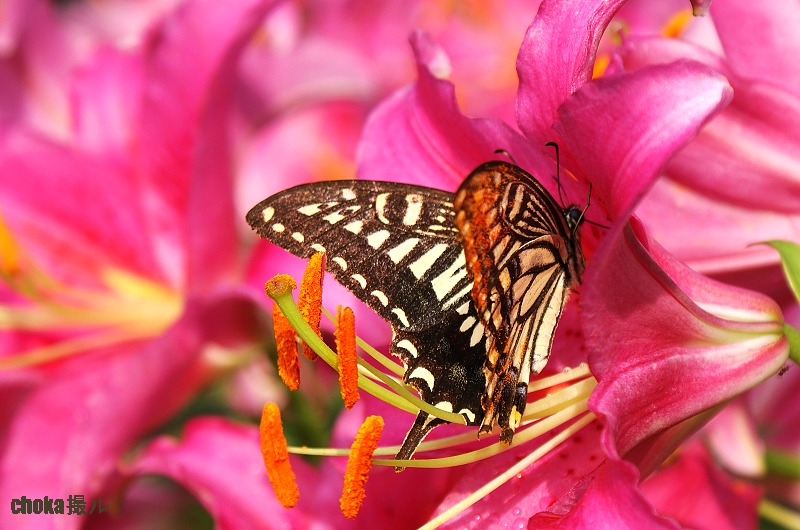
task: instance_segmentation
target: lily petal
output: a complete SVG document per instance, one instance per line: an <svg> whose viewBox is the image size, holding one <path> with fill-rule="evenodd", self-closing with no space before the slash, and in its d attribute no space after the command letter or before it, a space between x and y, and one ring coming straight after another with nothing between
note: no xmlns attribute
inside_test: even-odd
<svg viewBox="0 0 800 530"><path fill-rule="evenodd" d="M718 468L710 456L699 442L694 442L682 450L676 460L666 466L641 484L641 489L648 502L655 508L671 517L685 527L701 530L745 530L757 527L757 510L762 488L757 485L727 474Z"/></svg>
<svg viewBox="0 0 800 530"><path fill-rule="evenodd" d="M617 52L626 69L636 69L649 65L673 62L682 58L690 58L708 65L728 79L735 93L730 105L717 115L689 146L672 161L667 170L668 176L685 186L742 208L794 214L800 210L800 187L798 183L800 164L794 154L800 150L800 97L784 84L777 85L760 79L745 79L719 57L693 44L673 39L648 38L628 39Z"/></svg>
<svg viewBox="0 0 800 530"><path fill-rule="evenodd" d="M670 64L650 67L597 80L584 86L569 98L559 110L559 118L554 127L585 177L593 184L599 198L611 218L626 217L646 190L650 187L663 167L678 149L690 141L704 123L731 99L731 89L723 77L708 67L695 62L680 61Z"/></svg>
<svg viewBox="0 0 800 530"><path fill-rule="evenodd" d="M122 268L155 281L163 280L166 274L152 257L152 242L148 234L141 230L145 216L137 201L129 199L125 209L118 207L122 197L137 197L137 187L127 174L109 161L85 155L27 132L14 130L0 135L0 201L3 205L3 217L17 241L38 265L60 280L83 286L97 285L103 267Z"/></svg>
<svg viewBox="0 0 800 530"><path fill-rule="evenodd" d="M275 498L263 467L253 455L259 453L258 430L254 426L236 424L225 419L207 417L195 419L187 423L179 440L168 437L161 437L152 442L145 450L126 470L128 475L149 474L166 475L193 492L212 516L217 527L223 530L250 528L289 529L303 521L302 506L296 511L284 509ZM301 483L312 483L316 480L312 469L301 460L292 458L292 467Z"/></svg>
<svg viewBox="0 0 800 530"><path fill-rule="evenodd" d="M800 36L795 29L800 26L800 6L795 2L784 0L762 5L744 0L732 0L721 2L711 8L711 15L728 59L737 73L748 78L765 80L794 91L800 97L800 67L795 59L800 55Z"/></svg>
<svg viewBox="0 0 800 530"><path fill-rule="evenodd" d="M458 108L452 83L437 77L434 73L441 68L442 52L423 32L412 35L411 41L417 58L419 79L414 85L400 90L375 109L367 121L358 154L358 178L377 180L393 180L454 190L473 169L483 162L501 157L494 152L503 148L513 156L517 164L536 174L552 174L552 164L542 156L537 156L524 138L501 121L486 119L469 119L462 115Z"/></svg>
<svg viewBox="0 0 800 530"><path fill-rule="evenodd" d="M638 479L638 472L631 464L621 461L606 461L598 470L583 481L576 484L574 491L567 495L546 512L539 514L530 520L529 527L553 530L581 528L601 528L605 529L626 528L671 529L676 530L680 528L674 521L658 515L642 496L635 486ZM579 494L581 499L574 507L570 505Z"/></svg>
<svg viewBox="0 0 800 530"><path fill-rule="evenodd" d="M199 327L192 317L185 317L164 335L150 342L117 347L113 351L97 350L47 368L47 383L28 393L19 404L6 430L5 450L0 458L0 494L7 498L19 497L21 490L33 498L65 498L73 494L84 494L89 498L103 492L120 456L138 438L171 415L193 395L205 377L197 362L201 339ZM12 528L19 521L7 509L0 512L0 526ZM51 528L52 520L46 517L30 517L29 528ZM36 465L30 465L31 454L36 454Z"/></svg>
<svg viewBox="0 0 800 530"><path fill-rule="evenodd" d="M746 477L752 480L762 479L765 474L765 441L759 437L759 428L755 418L747 409L745 405L751 393L742 399L738 399L725 407L703 430L705 445L716 463L716 467L722 468L730 474L737 477ZM761 385L754 392L763 393L765 385Z"/></svg>
<svg viewBox="0 0 800 530"><path fill-rule="evenodd" d="M553 504L563 498L575 502L574 487L584 477L591 476L604 459L600 446L601 424L595 423L569 438L519 475L476 503L458 517L449 522L446 528L483 528L487 521L510 528L527 527L527 521L538 513L551 511ZM460 477L438 510L443 511L498 476L530 452L530 446L522 446L473 465L468 470L460 473Z"/></svg>
<svg viewBox="0 0 800 530"><path fill-rule="evenodd" d="M104 48L98 51L80 71L76 73L71 87L74 118L75 143L84 150L109 159L120 165L124 164L129 154L128 150L134 141L138 126L144 66L140 56L133 54L124 54L116 50Z"/></svg>
<svg viewBox="0 0 800 530"><path fill-rule="evenodd" d="M234 267L236 256L236 217L233 203L227 130L226 113L235 64L232 60L274 2L267 0L246 0L233 9L225 5L190 2L180 7L172 24L162 25L160 35L150 52L138 150L139 157L134 171L143 184L142 201L148 207L143 229L157 235L155 252L163 261L173 280L180 285L181 265L170 258L173 248L187 248L184 258L188 263L188 285L201 290ZM188 231L182 230L187 224L196 228ZM168 188L163 184L166 180L172 183Z"/></svg>
<svg viewBox="0 0 800 530"><path fill-rule="evenodd" d="M623 2L619 0L604 2L583 0L575 2L544 1L526 34L518 55L517 66L520 84L517 100L517 121L520 128L534 145L541 145L554 140L551 128L557 117L557 110L568 97L591 79L596 50L606 27Z"/></svg>

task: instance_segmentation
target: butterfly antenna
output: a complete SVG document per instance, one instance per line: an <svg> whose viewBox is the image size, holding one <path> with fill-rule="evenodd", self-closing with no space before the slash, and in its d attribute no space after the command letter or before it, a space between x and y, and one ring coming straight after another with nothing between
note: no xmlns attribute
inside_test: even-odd
<svg viewBox="0 0 800 530"><path fill-rule="evenodd" d="M493 152L495 152L495 154L501 154L507 157L514 165L518 165L515 160L514 158L507 150L503 149L497 149Z"/></svg>
<svg viewBox="0 0 800 530"><path fill-rule="evenodd" d="M591 203L592 185L593 184L589 183L589 189L588 193L587 202L585 206L581 212L581 214L576 225L578 225L582 222L587 220L585 217L585 213L586 213Z"/></svg>
<svg viewBox="0 0 800 530"><path fill-rule="evenodd" d="M579 218L578 223L576 223L576 227L582 222L586 222L595 226L597 226L605 229L609 229L611 227L596 222L584 217L591 203L592 185L593 184L589 183L589 191L586 205L583 209Z"/></svg>
<svg viewBox="0 0 800 530"><path fill-rule="evenodd" d="M549 146L554 148L555 152L556 162L556 179L559 198L559 201L562 206L565 204L563 199L561 186L560 181L560 162L559 147L557 143L553 142L547 142L544 146Z"/></svg>

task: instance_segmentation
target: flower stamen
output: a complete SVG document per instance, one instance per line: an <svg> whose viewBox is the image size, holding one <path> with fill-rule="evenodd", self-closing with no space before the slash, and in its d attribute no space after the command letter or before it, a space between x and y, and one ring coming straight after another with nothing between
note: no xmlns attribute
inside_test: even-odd
<svg viewBox="0 0 800 530"><path fill-rule="evenodd" d="M325 255L321 253L316 253L310 258L303 275L300 285L298 297L298 307L303 318L309 325L316 335L321 338L320 325L321 317L322 291L325 263ZM302 344L303 354L311 361L315 360L319 356L304 341Z"/></svg>
<svg viewBox="0 0 800 530"><path fill-rule="evenodd" d="M431 527L439 525L454 517L481 498L512 478L593 420L595 416L588 410L588 402L597 382L585 364L558 374L532 381L528 387L530 401L522 418L511 448L499 441L492 442L477 441L475 430L421 443L416 454L468 444L477 448L441 458L416 458L412 460L381 459L372 457L396 454L398 447L376 447L384 424L380 418L366 421L349 451L343 448L325 448L287 447L289 453L326 456L349 456L347 470L340 505L343 513L350 518L356 517L364 498L364 486L371 464L406 467L439 468L463 465L485 459L534 440L541 444L521 461L433 521ZM416 414L421 409L449 422L465 424L466 420L461 414L449 413L424 402L407 388L400 378L403 369L355 336L355 325L350 308L338 307L336 317L319 307L336 325L335 339L338 355L331 350L308 323L295 304L286 280L277 278L270 281L283 289L267 288L267 294L273 297L289 324L300 338L326 362L339 372L343 399L348 404L347 391L359 388L395 407ZM360 346L376 363L357 357L356 345ZM316 279L312 285L320 286Z"/></svg>
<svg viewBox="0 0 800 530"><path fill-rule="evenodd" d="M407 461L376 459L373 463L377 465L430 468L452 467L476 462L504 452L534 439L576 419L585 416L588 410L588 394L584 399L566 406L561 410L523 428L517 430L514 437L514 441L511 447L504 443L498 442L479 449L443 458L427 458L423 459L417 458ZM430 450L430 444L424 448L422 443L416 454L421 453L425 449ZM474 440L474 433L471 438ZM436 441L440 442L445 439Z"/></svg>
<svg viewBox="0 0 800 530"><path fill-rule="evenodd" d="M340 391L346 408L350 410L359 399L358 384L358 367L355 337L355 329L354 314L350 307L337 306L337 323L335 333L335 338L340 386Z"/></svg>
<svg viewBox="0 0 800 530"><path fill-rule="evenodd" d="M596 79L601 77L604 73L610 64L611 57L607 54L598 54L595 59L593 66L592 79Z"/></svg>
<svg viewBox="0 0 800 530"><path fill-rule="evenodd" d="M299 491L297 486L296 479L289 460L287 444L283 432L279 408L275 403L267 403L263 408L260 426L260 446L267 474L278 501L286 508L290 508L296 505L299 499Z"/></svg>
<svg viewBox="0 0 800 530"><path fill-rule="evenodd" d="M662 29L662 36L669 38L676 38L683 34L694 16L691 8L687 7L676 12L667 22Z"/></svg>
<svg viewBox="0 0 800 530"><path fill-rule="evenodd" d="M398 380L366 362L359 359L359 370L358 385L360 389L397 408L416 415L421 409L449 422L464 425L466 422L463 415L442 410L426 403L410 391ZM294 281L287 275L278 274L266 283L266 289L267 295L274 299L287 319L298 335L320 357L334 369L339 369L336 355L314 331L303 318L291 295L291 289L294 285ZM385 385L388 389L362 374L365 371ZM291 280L291 287L287 284Z"/></svg>
<svg viewBox="0 0 800 530"><path fill-rule="evenodd" d="M597 383L585 363L575 368L566 369L561 373L532 381L529 386L534 391L549 388L552 392L537 400L528 403L520 432L534 427L533 420L546 416L543 411L548 410L552 414L570 407L572 412L565 413L550 422L550 426L558 426L559 421L564 422L569 421L586 411L585 404ZM455 447L476 441L476 435L473 429L463 433L439 438L421 443L415 454L419 455L432 451ZM349 448L312 448L305 446L289 446L289 452L293 454L320 456L344 456L349 454ZM395 455L400 448L399 444L392 446L382 446L376 449L374 455ZM426 465L418 467L446 467L469 462L444 459L439 459L440 465ZM397 460L373 460L374 465L396 465ZM515 437L511 449L515 448L526 439L519 434ZM535 426L543 434L542 427L546 427L549 423L539 423ZM485 459L493 454L482 455ZM430 462L420 458L419 462ZM560 388L556 391L552 391L554 387ZM534 433L530 431L527 436Z"/></svg>
<svg viewBox="0 0 800 530"><path fill-rule="evenodd" d="M0 329L37 333L53 334L52 340L48 339L30 349L11 352L0 360L0 370L36 366L95 350L113 351L113 346L159 336L177 320L183 310L184 299L169 287L129 271L106 266L92 270L92 276L99 281L98 285L88 286L80 282L66 283L38 265L0 217L0 281L4 282L10 291L8 299L0 305Z"/></svg>
<svg viewBox="0 0 800 530"><path fill-rule="evenodd" d="M4 276L15 276L20 270L20 261L18 248L14 241L10 231L0 217L0 273Z"/></svg>
<svg viewBox="0 0 800 530"><path fill-rule="evenodd" d="M340 499L340 509L345 516L351 519L356 517L365 497L364 487L372 464L372 455L376 449L385 423L381 417L372 415L367 417L359 429L352 445L345 472L342 495Z"/></svg>
<svg viewBox="0 0 800 530"><path fill-rule="evenodd" d="M279 376L290 390L298 390L300 382L300 367L298 357L298 346L295 331L280 309L276 302L273 306L272 318L278 358L277 361Z"/></svg>
<svg viewBox="0 0 800 530"><path fill-rule="evenodd" d="M483 486L431 520L419 529L430 530L438 527L459 514L510 480L516 475L524 470L591 422L597 417L592 413L588 413L567 428L556 434L518 462Z"/></svg>

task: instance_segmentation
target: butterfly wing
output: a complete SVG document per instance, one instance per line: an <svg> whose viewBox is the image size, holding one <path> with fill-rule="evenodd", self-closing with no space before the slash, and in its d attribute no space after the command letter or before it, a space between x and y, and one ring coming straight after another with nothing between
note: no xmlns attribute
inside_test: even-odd
<svg viewBox="0 0 800 530"><path fill-rule="evenodd" d="M462 237L468 267L474 279L472 297L486 330L486 355L484 369L487 379L482 404L485 413L480 432L490 432L495 421L500 425L502 441L509 443L525 409L530 372L539 373L548 361L555 329L567 298L568 289L580 283L584 263L577 234L573 235L565 218L564 211L546 190L530 175L519 167L503 162L489 162L479 167L463 182L455 197L456 223Z"/></svg>
<svg viewBox="0 0 800 530"><path fill-rule="evenodd" d="M256 205L247 215L247 221L261 236L300 257L307 258L317 252L325 252L330 274L392 325L393 333L391 351L400 357L406 367L404 382L418 390L423 400L442 409L463 414L469 424L479 424L483 416L480 400L485 384L482 368L486 349L483 327L471 299L472 281L467 272L465 258L453 218L452 194L439 190L397 183L366 181L333 181L306 184L278 193ZM443 421L421 411L398 454L398 459L408 459L430 430Z"/></svg>

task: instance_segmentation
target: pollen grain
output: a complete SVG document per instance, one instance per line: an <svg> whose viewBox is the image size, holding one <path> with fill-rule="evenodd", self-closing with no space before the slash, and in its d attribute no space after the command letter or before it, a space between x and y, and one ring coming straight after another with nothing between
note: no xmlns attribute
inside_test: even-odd
<svg viewBox="0 0 800 530"><path fill-rule="evenodd" d="M260 427L260 440L261 450L268 477L277 499L284 507L289 508L295 506L299 499L299 492L294 473L289 462L287 443L283 433L279 407L274 403L267 403L263 409Z"/></svg>

